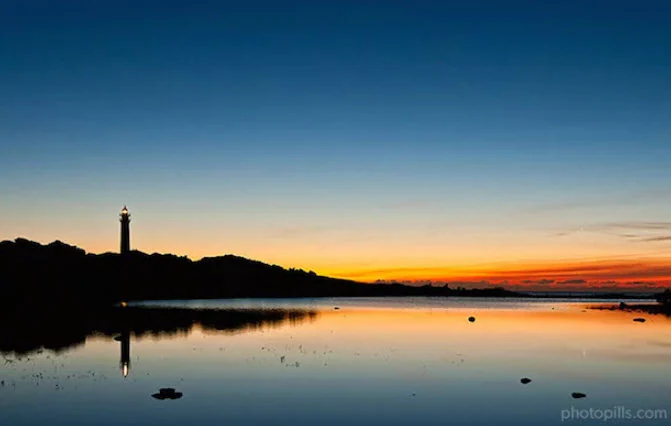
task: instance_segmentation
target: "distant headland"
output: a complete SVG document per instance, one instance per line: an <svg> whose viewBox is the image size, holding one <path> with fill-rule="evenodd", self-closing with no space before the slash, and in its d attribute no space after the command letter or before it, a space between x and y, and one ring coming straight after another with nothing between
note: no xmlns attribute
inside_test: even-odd
<svg viewBox="0 0 671 426"><path fill-rule="evenodd" d="M402 296L449 296L518 297L523 295L498 287L483 289L452 289L447 286L413 286L395 283L371 284L321 276L311 271L285 268L233 255L206 258L196 261L170 254L149 254L131 250L118 253L90 254L80 248L58 241L45 245L18 237L15 241L0 241L0 288L4 300L12 303L23 302L31 304L41 301L66 303L70 302L107 303L136 300L239 298Z"/></svg>

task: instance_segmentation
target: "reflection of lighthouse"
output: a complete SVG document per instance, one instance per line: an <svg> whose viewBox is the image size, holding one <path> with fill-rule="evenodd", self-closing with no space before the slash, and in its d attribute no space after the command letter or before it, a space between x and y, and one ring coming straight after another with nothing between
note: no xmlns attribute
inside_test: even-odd
<svg viewBox="0 0 671 426"><path fill-rule="evenodd" d="M130 252L130 215L128 210L125 205L120 213L121 231L121 243L120 248L121 254L125 254Z"/></svg>
<svg viewBox="0 0 671 426"><path fill-rule="evenodd" d="M121 350L120 367L123 375L125 378L129 374L130 368L130 331L124 331L118 338L121 344Z"/></svg>

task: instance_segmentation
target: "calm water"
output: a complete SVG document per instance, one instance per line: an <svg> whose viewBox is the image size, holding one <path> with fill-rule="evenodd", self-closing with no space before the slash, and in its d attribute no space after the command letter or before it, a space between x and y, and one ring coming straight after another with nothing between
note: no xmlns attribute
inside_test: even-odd
<svg viewBox="0 0 671 426"><path fill-rule="evenodd" d="M618 311L584 310L586 302L400 298L396 299L248 300L153 303L131 307L125 323L102 320L88 328L73 324L54 328L45 333L31 327L19 335L4 333L0 364L0 425L178 425L182 424L203 425L419 425L478 424L540 425L561 423L562 410L599 409L632 409L671 409L671 319L662 316L640 315ZM184 396L176 400L158 400L150 396L163 387L173 387ZM670 419L626 421L609 421L616 424L669 424ZM601 424L605 421L573 419L567 423ZM588 398L572 399L571 392L584 392ZM632 322L636 316L645 316L646 323ZM532 378L531 384L520 384L521 377ZM53 349L37 349L42 344Z"/></svg>

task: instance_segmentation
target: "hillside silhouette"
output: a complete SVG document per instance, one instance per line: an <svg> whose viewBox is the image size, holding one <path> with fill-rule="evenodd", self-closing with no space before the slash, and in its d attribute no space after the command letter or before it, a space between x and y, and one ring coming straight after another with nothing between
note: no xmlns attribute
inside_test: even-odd
<svg viewBox="0 0 671 426"><path fill-rule="evenodd" d="M497 288L480 290L454 290L447 287L413 286L398 284L369 284L320 276L314 273L298 269L288 269L232 255L204 258L197 261L170 254L150 254L134 251L121 255L113 253L89 254L80 248L58 241L45 245L18 237L15 241L0 241L0 290L5 301L16 307L24 303L35 304L41 301L62 303L97 302L105 303L136 300L238 298L271 297L347 297L370 296L448 296L457 294L475 296L516 296L516 293Z"/></svg>

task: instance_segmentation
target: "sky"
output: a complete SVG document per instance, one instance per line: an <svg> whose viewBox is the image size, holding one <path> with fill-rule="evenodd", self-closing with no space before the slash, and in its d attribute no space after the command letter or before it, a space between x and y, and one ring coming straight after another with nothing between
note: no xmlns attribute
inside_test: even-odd
<svg viewBox="0 0 671 426"><path fill-rule="evenodd" d="M96 253L119 249L118 211L126 204L133 215L131 245L137 250L202 257L231 253L275 264L365 281L394 280L537 289L629 288L642 290L671 284L671 6L667 1L372 1L76 1L0 0L0 239L28 238L45 243L58 239Z"/></svg>

